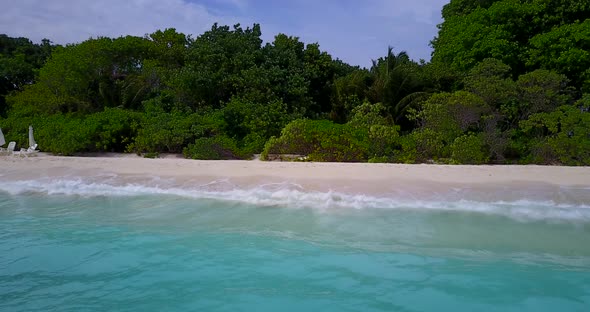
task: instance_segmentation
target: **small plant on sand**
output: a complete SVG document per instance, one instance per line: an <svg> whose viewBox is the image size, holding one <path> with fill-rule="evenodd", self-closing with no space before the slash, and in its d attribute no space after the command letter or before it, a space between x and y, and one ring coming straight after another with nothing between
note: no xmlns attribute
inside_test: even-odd
<svg viewBox="0 0 590 312"><path fill-rule="evenodd" d="M159 158L159 153L155 152L148 152L150 153L146 153L142 156L145 158L149 158L152 159Z"/></svg>

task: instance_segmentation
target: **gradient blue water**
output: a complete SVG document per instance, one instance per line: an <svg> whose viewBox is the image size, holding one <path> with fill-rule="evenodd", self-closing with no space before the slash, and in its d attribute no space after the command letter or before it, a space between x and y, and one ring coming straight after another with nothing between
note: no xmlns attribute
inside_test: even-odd
<svg viewBox="0 0 590 312"><path fill-rule="evenodd" d="M296 209L284 207L260 207L232 202L193 199L171 196L88 197L34 194L13 195L0 192L0 311L394 311L587 311L590 306L590 225L586 222L551 220L523 221L493 214L415 209Z"/></svg>

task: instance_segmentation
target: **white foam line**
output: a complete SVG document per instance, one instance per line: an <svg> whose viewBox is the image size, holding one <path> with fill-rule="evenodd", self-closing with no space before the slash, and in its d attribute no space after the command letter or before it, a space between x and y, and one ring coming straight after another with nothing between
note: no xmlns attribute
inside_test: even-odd
<svg viewBox="0 0 590 312"><path fill-rule="evenodd" d="M536 201L525 199L510 201L480 202L471 200L439 201L426 201L413 198L398 198L378 197L359 194L348 194L330 191L329 192L305 191L302 185L287 183L270 183L247 189L236 188L227 181L216 181L191 188L153 186L131 183L119 185L100 182L86 181L80 178L72 179L57 179L10 181L0 181L0 190L7 192L14 195L33 192L51 195L109 196L168 195L192 198L237 201L262 206L268 206L329 209L341 208L364 209L403 209L410 210L414 209L448 211L460 211L505 216L520 220L565 220L590 222L590 205L558 204L552 201ZM230 184L231 189L219 191L207 188L222 183Z"/></svg>

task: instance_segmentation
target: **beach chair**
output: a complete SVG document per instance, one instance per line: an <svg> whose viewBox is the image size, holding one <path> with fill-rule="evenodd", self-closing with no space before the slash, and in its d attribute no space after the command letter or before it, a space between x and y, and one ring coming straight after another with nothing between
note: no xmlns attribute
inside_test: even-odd
<svg viewBox="0 0 590 312"><path fill-rule="evenodd" d="M37 149L38 145L35 141L33 134L33 127L29 125L29 134L28 132L29 138L29 147L26 149L21 148L18 152L12 152L13 155L17 155L19 156L28 158L31 155L35 155L38 151Z"/></svg>
<svg viewBox="0 0 590 312"><path fill-rule="evenodd" d="M21 148L18 152L13 152L13 154L17 154L22 157L26 157L27 158L32 155L36 155L37 152L40 152L36 149L38 145L36 144L33 145L26 149Z"/></svg>
<svg viewBox="0 0 590 312"><path fill-rule="evenodd" d="M10 141L6 149L2 149L2 154L12 154L14 153L15 145L16 147L16 142L12 141L11 143Z"/></svg>
<svg viewBox="0 0 590 312"><path fill-rule="evenodd" d="M1 146L3 146L6 142L2 131L0 127L0 153L0 154L5 152L8 150L2 147Z"/></svg>

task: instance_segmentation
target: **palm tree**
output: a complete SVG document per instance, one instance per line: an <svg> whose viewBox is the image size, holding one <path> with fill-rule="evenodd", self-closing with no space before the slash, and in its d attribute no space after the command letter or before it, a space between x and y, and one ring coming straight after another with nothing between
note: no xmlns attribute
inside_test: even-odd
<svg viewBox="0 0 590 312"><path fill-rule="evenodd" d="M385 105L395 122L397 123L405 117L405 113L407 109L428 95L428 93L423 91L424 84L420 79L417 72L421 66L410 59L406 52L402 51L396 55L393 51L393 47L388 47L387 56L374 61L370 70L373 77L373 83L369 90L369 97L372 102L379 102Z"/></svg>

